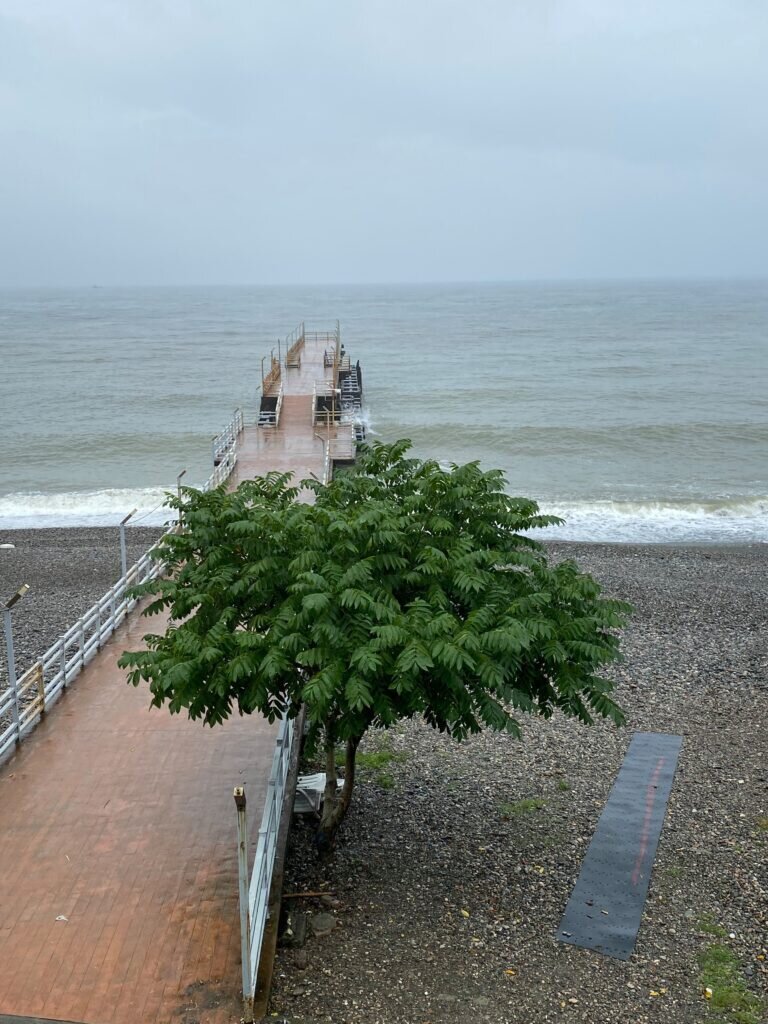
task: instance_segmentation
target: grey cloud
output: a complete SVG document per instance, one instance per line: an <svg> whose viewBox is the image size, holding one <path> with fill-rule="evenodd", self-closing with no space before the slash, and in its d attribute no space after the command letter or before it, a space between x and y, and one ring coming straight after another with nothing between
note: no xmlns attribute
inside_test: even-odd
<svg viewBox="0 0 768 1024"><path fill-rule="evenodd" d="M763 129L768 18L762 5L745 1L623 5L595 0L381 2L324 4L302 0L286 5L199 2L0 0L0 232L0 283L243 282L766 273L768 146ZM323 260L307 241L323 239Z"/></svg>

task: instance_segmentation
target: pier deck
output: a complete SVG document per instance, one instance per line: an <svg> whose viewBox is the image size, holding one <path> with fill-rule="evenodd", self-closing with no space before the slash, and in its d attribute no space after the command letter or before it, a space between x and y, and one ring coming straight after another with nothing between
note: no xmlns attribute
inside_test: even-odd
<svg viewBox="0 0 768 1024"><path fill-rule="evenodd" d="M144 633L165 628L162 619L143 620L135 612L103 647L0 773L0 1013L97 1024L193 1024L229 1024L241 1017L240 941L233 786L246 783L254 843L273 753L276 727L257 717L235 717L215 730L149 707L147 689L129 687L116 663L123 650L138 646ZM322 479L326 466L324 441L349 434L348 428L318 431L313 422L313 383L330 375L323 363L323 344L307 339L299 368L282 369L283 411L276 429L245 428L231 485L273 469Z"/></svg>

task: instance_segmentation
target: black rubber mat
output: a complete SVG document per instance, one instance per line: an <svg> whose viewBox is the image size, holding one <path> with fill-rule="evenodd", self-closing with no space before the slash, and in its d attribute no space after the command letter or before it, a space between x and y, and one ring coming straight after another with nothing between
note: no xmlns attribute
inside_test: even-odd
<svg viewBox="0 0 768 1024"><path fill-rule="evenodd" d="M640 925L653 865L682 740L680 736L651 733L635 733L599 821L556 936L559 941L594 950L621 960L627 960L632 954Z"/></svg>

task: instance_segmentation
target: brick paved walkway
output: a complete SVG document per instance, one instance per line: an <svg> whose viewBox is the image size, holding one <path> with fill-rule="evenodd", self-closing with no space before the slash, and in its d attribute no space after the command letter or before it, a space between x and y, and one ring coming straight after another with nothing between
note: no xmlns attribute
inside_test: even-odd
<svg viewBox="0 0 768 1024"><path fill-rule="evenodd" d="M213 730L148 706L148 689L129 687L115 660L124 649L139 645L144 631L164 628L159 619L147 621L134 616L128 628L122 627L0 773L0 1012L101 1024L149 1022L222 1023L240 1019L240 942L237 897L236 821L232 787L246 782L250 808L261 807L273 753L275 728L259 718L236 718Z"/></svg>

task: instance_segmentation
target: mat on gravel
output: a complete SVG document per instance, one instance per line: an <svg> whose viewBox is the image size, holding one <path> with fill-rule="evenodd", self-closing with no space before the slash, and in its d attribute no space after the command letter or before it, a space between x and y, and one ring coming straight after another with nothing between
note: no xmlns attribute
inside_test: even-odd
<svg viewBox="0 0 768 1024"><path fill-rule="evenodd" d="M628 960L634 949L682 740L681 736L653 733L636 733L633 737L591 842L557 934L559 941L594 950L621 960Z"/></svg>

